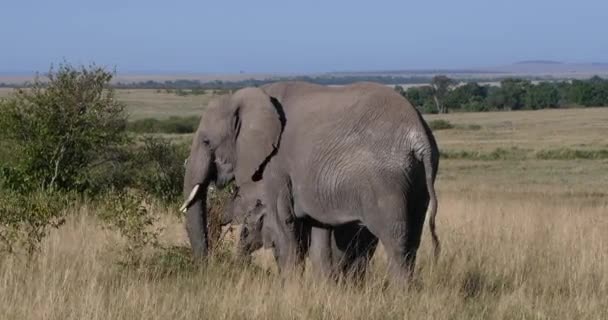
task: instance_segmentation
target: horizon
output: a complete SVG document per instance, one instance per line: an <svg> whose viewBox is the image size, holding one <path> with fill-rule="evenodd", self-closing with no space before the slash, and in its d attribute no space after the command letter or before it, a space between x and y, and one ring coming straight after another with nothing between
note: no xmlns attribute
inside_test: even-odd
<svg viewBox="0 0 608 320"><path fill-rule="evenodd" d="M61 0L52 3L28 0L6 3L0 15L0 35L9 50L0 50L0 72L4 74L44 72L52 65L65 61L75 65L95 64L115 69L122 74L148 73L245 74L267 73L278 74L301 74L382 70L481 69L508 65L521 61L545 60L572 63L591 63L608 61L608 43L600 41L607 26L608 3L598 0L585 0L574 3L558 3L548 0L532 2L521 0L492 4L479 0L472 0L455 3L406 3L398 1L384 1L368 4L339 1L328 3L284 3L277 0L265 1L264 5L248 3L203 3L193 0L165 3L136 0L126 2L117 0L86 4L73 0Z"/></svg>
<svg viewBox="0 0 608 320"><path fill-rule="evenodd" d="M457 74L510 74L517 75L517 72L507 71L509 68L523 65L532 66L569 66L592 67L608 67L608 62L570 62L550 60L523 60L514 62L508 64L476 68L472 67L452 68L412 68L406 69L400 68L380 70L365 69L347 70L331 70L315 72L254 72L250 73L246 72L209 72L192 70L188 71L154 70L134 70L120 71L114 66L104 66L93 62L86 64L75 64L69 61L57 63L50 63L48 67L44 70L20 71L8 71L0 70L0 80L4 77L31 77L37 74L44 76L50 69L65 63L75 66L81 66L94 65L108 69L117 69L116 74L120 76L235 76L239 75L266 76L304 76L361 74L359 75L372 74L382 74L386 76L393 74L400 76L415 75L421 76L446 73ZM598 70L598 74L604 75L608 75L608 70ZM550 75L550 73L544 72L538 72L538 75ZM594 71L586 71L591 75ZM532 76L535 72L530 73Z"/></svg>

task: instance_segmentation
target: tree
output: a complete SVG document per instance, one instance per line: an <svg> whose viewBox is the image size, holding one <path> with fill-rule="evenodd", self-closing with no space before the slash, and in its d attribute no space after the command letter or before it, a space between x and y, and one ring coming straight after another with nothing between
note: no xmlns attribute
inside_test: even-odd
<svg viewBox="0 0 608 320"><path fill-rule="evenodd" d="M95 66L76 68L63 63L55 72L51 67L47 83L37 77L29 89L17 90L14 95L0 103L0 141L8 142L13 160L9 165L2 165L0 178L11 188L28 191L40 188L45 189L72 190L86 187L87 173L90 168L104 162L113 150L128 141L125 128L126 116L123 104L118 102L115 98L114 92L109 85L113 74Z"/></svg>
<svg viewBox="0 0 608 320"><path fill-rule="evenodd" d="M431 87L433 90L433 99L438 112L439 113L447 113L448 109L445 103L445 99L450 89L455 83L454 81L446 76L442 75L438 75L433 77L431 83Z"/></svg>
<svg viewBox="0 0 608 320"><path fill-rule="evenodd" d="M600 106L608 104L608 80L605 80L597 76L595 76L586 81L582 80L573 80L567 93L568 100L573 103L584 106Z"/></svg>
<svg viewBox="0 0 608 320"><path fill-rule="evenodd" d="M530 86L530 81L526 80L513 78L514 79L506 79L501 82L501 86L500 90L502 95L502 108L508 110L520 110L525 106L524 101L525 96L526 92Z"/></svg>
<svg viewBox="0 0 608 320"><path fill-rule="evenodd" d="M460 109L464 106L474 102L476 103L482 101L486 98L487 94L487 88L482 86L475 82L469 82L461 86L455 88L449 92L445 99L445 104L448 109Z"/></svg>
<svg viewBox="0 0 608 320"><path fill-rule="evenodd" d="M498 110L499 109L503 109L504 107L505 101L503 93L500 87L496 86L489 86L488 88L486 100L486 104L488 105L490 109Z"/></svg>
<svg viewBox="0 0 608 320"><path fill-rule="evenodd" d="M542 82L536 85L532 85L527 89L525 97L525 105L526 109L533 109L554 108L558 106L559 100L559 92L556 86L550 83L546 82Z"/></svg>
<svg viewBox="0 0 608 320"><path fill-rule="evenodd" d="M405 97L405 92L404 88L400 85L396 85L393 89L401 95Z"/></svg>
<svg viewBox="0 0 608 320"><path fill-rule="evenodd" d="M425 85L426 86L412 87L408 88L405 92L404 95L408 101L417 108L421 110L422 112L427 113L435 112L434 107L428 108L429 105L434 105L433 98L433 90L431 86Z"/></svg>

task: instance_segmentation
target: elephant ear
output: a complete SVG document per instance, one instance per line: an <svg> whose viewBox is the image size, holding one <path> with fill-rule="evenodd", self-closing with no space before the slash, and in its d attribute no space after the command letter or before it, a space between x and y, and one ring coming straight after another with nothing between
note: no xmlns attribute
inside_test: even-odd
<svg viewBox="0 0 608 320"><path fill-rule="evenodd" d="M235 178L238 184L261 180L266 165L278 150L282 132L286 121L282 107L279 102L258 88L245 88L235 93L233 97L236 102L237 108L235 114L236 146L236 159Z"/></svg>

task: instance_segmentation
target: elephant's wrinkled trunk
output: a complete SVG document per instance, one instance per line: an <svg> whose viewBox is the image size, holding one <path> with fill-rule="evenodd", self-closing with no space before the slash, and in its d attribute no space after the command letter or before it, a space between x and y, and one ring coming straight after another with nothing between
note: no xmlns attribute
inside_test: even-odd
<svg viewBox="0 0 608 320"><path fill-rule="evenodd" d="M186 228L195 259L205 258L208 252L207 210L206 206L207 190L210 183L214 178L211 156L207 150L195 142L193 144L187 166L184 181L184 193L185 201L181 209L186 212Z"/></svg>
<svg viewBox="0 0 608 320"><path fill-rule="evenodd" d="M190 206L187 210L186 221L186 226L187 232L191 245L195 259L200 259L206 257L208 253L209 244L208 241L207 218L206 198L207 192L207 186L202 186L197 198Z"/></svg>

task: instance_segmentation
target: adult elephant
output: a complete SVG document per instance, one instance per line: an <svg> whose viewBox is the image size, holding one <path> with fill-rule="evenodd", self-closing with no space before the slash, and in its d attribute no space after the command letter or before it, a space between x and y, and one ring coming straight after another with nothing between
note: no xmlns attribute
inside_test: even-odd
<svg viewBox="0 0 608 320"><path fill-rule="evenodd" d="M211 183L221 188L234 179L237 186L250 185L259 181L266 166L272 157L276 155L282 134L287 122L285 109L277 100L259 88L245 88L230 96L223 96L211 101L204 112L192 142L189 156L186 163L186 170L184 182L184 193L186 200L181 210L187 212L186 227L194 256L198 259L206 257L208 249L208 240L206 198L208 189ZM342 274L352 270L359 278L364 271L367 259L375 249L377 240L364 228L348 226L341 228L336 238L316 240L318 232L314 232L311 240L310 229L300 225L299 231L306 228L302 233L299 248L302 256L308 252L308 245L312 246L310 253L314 267L326 274L334 273L333 267L341 268ZM224 224L231 222L232 215L224 217ZM298 86L309 87L307 83L293 83ZM230 213L235 209L229 208Z"/></svg>
<svg viewBox="0 0 608 320"><path fill-rule="evenodd" d="M187 210L187 229L195 255L201 258L207 251L206 214L204 202L208 185L213 180L219 187L234 178L238 185L250 181L258 181L264 178L264 170L269 161L278 162L276 203L273 207L278 224L283 225L283 238L280 242L281 262L284 268L299 260L295 221L307 220L321 227L339 226L349 223L361 223L380 239L387 251L392 273L396 276L410 274L414 264L427 208L430 204L430 227L436 254L439 248L434 222L437 208L434 181L438 166L438 150L432 133L420 115L410 103L387 86L369 83L362 83L336 88L325 87L302 82L281 82L258 88L247 88L211 103L203 115L192 145L185 180L185 192L188 196L182 209Z"/></svg>

